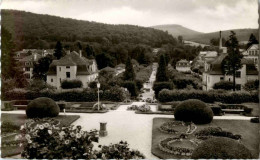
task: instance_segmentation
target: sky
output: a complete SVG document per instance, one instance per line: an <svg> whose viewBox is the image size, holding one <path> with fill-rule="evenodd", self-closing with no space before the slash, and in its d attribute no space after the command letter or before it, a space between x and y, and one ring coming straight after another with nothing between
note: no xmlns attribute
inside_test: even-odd
<svg viewBox="0 0 260 160"><path fill-rule="evenodd" d="M1 5L1 9L13 9L27 11L35 13L52 15L69 18L92 21L113 24L129 24L143 26L147 27L156 25L171 24L178 24L191 29L201 32L212 32L222 30L246 28L258 28L258 7L257 0L2 0Z"/></svg>

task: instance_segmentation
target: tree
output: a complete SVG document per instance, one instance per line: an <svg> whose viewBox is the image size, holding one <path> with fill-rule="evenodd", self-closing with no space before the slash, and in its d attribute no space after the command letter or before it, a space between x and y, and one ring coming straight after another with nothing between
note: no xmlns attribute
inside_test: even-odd
<svg viewBox="0 0 260 160"><path fill-rule="evenodd" d="M115 58L106 53L100 53L102 54L98 54L95 58L96 58L97 66L98 64L98 69L100 69L104 68L108 66L112 67L116 67L115 66L116 61Z"/></svg>
<svg viewBox="0 0 260 160"><path fill-rule="evenodd" d="M126 62L125 71L123 75L123 79L125 80L134 81L135 79L135 74L132 63L130 58L129 56Z"/></svg>
<svg viewBox="0 0 260 160"><path fill-rule="evenodd" d="M36 79L40 79L46 81L47 75L47 73L49 69L50 64L51 64L53 59L51 55L50 57L48 54L48 56L41 58L38 60L38 63L34 63L33 74L33 78Z"/></svg>
<svg viewBox="0 0 260 160"><path fill-rule="evenodd" d="M87 45L85 50L86 54L85 56L86 58L93 59L95 57L95 53L92 47L93 46Z"/></svg>
<svg viewBox="0 0 260 160"><path fill-rule="evenodd" d="M2 28L2 49L1 66L2 78L7 79L14 78L16 71L17 64L14 58L15 54L14 55L14 50L13 50L15 46L12 40L12 35L9 33L10 32L3 27Z"/></svg>
<svg viewBox="0 0 260 160"><path fill-rule="evenodd" d="M182 36L178 36L178 41L181 45L183 42L183 37Z"/></svg>
<svg viewBox="0 0 260 160"><path fill-rule="evenodd" d="M160 58L159 65L156 76L156 80L157 82L161 82L168 81L168 78L166 72L166 68L165 59L164 55L161 55Z"/></svg>
<svg viewBox="0 0 260 160"><path fill-rule="evenodd" d="M223 60L222 65L222 69L225 74L232 75L233 77L233 91L235 91L236 87L236 72L241 68L242 68L241 60L243 57L243 56L239 51L239 46L238 41L236 37L236 33L233 31L231 31L231 33L229 37L229 39L226 43L227 49L227 53L228 53L227 57Z"/></svg>
<svg viewBox="0 0 260 160"><path fill-rule="evenodd" d="M63 48L61 43L59 40L56 44L55 49L54 56L59 60L63 55L63 53L62 48Z"/></svg>
<svg viewBox="0 0 260 160"><path fill-rule="evenodd" d="M259 43L257 39L256 38L253 33L250 35L250 36L249 40L246 46L246 50L247 49L253 44L258 44Z"/></svg>

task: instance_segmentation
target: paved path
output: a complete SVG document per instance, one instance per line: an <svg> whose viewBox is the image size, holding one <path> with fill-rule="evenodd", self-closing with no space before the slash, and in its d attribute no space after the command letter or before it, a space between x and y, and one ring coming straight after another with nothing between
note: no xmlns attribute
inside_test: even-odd
<svg viewBox="0 0 260 160"><path fill-rule="evenodd" d="M157 63L153 63L153 70L150 77L148 82L150 83L144 83L143 88L147 89L151 90L150 91L143 93L142 94L143 98L142 96L142 99L146 99L149 98L153 99L154 95L154 91L152 90L154 81L156 80L156 74L158 66L158 65Z"/></svg>
<svg viewBox="0 0 260 160"><path fill-rule="evenodd" d="M108 136L100 138L100 144L105 144L116 143L122 140L126 141L130 144L130 148L137 149L143 153L146 157L146 159L159 159L151 153L152 129L152 119L156 117L162 117L173 118L173 115L155 115L153 114L149 115L139 114L135 114L134 111L127 111L127 107L130 105L121 105L117 110L108 112L103 114L76 113L67 113L67 115L80 115L79 119L72 124L75 125L82 125L84 130L99 129L99 122L103 122L103 121L107 122L107 126ZM251 117L246 117L238 115L226 115L224 116L215 116L214 119L233 119L246 120L250 120ZM26 111L2 111L2 113L20 113L24 114ZM60 114L63 115L63 113Z"/></svg>

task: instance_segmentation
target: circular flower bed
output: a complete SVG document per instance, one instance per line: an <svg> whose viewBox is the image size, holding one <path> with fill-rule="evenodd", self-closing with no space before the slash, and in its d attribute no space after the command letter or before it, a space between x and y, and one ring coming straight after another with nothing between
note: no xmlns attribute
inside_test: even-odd
<svg viewBox="0 0 260 160"><path fill-rule="evenodd" d="M192 153L197 146L197 144L193 141L187 139L183 139L175 137L176 138L167 138L163 140L159 143L159 148L160 150L171 154L178 155L187 156L191 156L192 154Z"/></svg>
<svg viewBox="0 0 260 160"><path fill-rule="evenodd" d="M238 134L236 135L230 132L222 130L220 127L207 127L209 128L205 128L201 130L196 133L195 134L196 138L204 140L214 137L225 137L237 140L239 140L243 137L242 136Z"/></svg>
<svg viewBox="0 0 260 160"><path fill-rule="evenodd" d="M177 126L184 126L185 124L183 122L179 121L169 121L171 122L166 122L164 123L159 127L160 131L164 132L165 133L171 133L176 134L174 133L180 132L177 128Z"/></svg>

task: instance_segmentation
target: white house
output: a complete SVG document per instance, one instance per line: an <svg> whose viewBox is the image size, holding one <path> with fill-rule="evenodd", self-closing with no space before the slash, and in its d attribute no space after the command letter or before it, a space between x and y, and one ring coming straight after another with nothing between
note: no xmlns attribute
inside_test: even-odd
<svg viewBox="0 0 260 160"><path fill-rule="evenodd" d="M257 65L258 61L259 50L259 46L258 44L254 44L250 46L247 50L242 53L244 56L244 58L253 60L256 65Z"/></svg>
<svg viewBox="0 0 260 160"><path fill-rule="evenodd" d="M180 72L190 72L191 71L191 67L190 62L185 59L181 59L180 61L176 62L176 70Z"/></svg>
<svg viewBox="0 0 260 160"><path fill-rule="evenodd" d="M206 70L203 73L203 90L209 90L213 89L214 84L217 83L221 81L228 81L232 82L233 80L233 76L231 75L225 75L222 70L222 61L226 58L227 54L228 53L222 53L222 54L215 59L215 60L210 63L210 67ZM258 79L258 72L254 64L253 60L252 60L244 58L241 60L242 66L242 68L237 71L236 74L236 83L242 90L242 86L249 80L254 80Z"/></svg>
<svg viewBox="0 0 260 160"><path fill-rule="evenodd" d="M47 83L60 89L61 83L64 80L72 80L77 79L82 81L83 85L84 88L88 86L88 84L96 79L98 75L98 71L96 62L97 61L88 59L82 56L81 51L79 52L81 53L74 52L76 51L70 52L68 51L66 55L60 59L58 60L53 60L47 73Z"/></svg>
<svg viewBox="0 0 260 160"><path fill-rule="evenodd" d="M19 63L20 62L26 78L28 79L32 79L33 73L33 69L34 65L33 64L38 62L39 59L42 58L42 55L41 55L37 53L33 53L32 55L24 57L21 59L19 59Z"/></svg>

